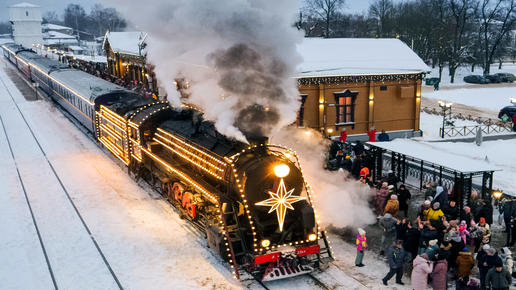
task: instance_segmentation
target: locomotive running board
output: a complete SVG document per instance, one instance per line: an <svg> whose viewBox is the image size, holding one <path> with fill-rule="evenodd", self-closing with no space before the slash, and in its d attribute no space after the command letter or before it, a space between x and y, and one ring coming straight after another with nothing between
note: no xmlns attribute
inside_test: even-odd
<svg viewBox="0 0 516 290"><path fill-rule="evenodd" d="M281 267L267 268L262 280L264 282L277 280L286 278L291 277L293 277L309 273L313 271L314 270L312 267L308 266L302 266L298 265L297 267Z"/></svg>

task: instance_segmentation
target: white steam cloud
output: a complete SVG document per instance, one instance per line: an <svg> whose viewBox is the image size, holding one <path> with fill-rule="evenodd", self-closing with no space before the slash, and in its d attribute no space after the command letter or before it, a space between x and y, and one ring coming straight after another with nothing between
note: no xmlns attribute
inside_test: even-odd
<svg viewBox="0 0 516 290"><path fill-rule="evenodd" d="M205 118L215 120L217 129L222 133L243 140L242 132L266 136L295 121L299 103L299 94L294 77L296 73L296 68L301 60L295 46L302 41L302 34L293 27L294 17L298 8L298 0L223 0L219 1L207 0L172 0L168 1L156 0L109 0L119 4L126 18L148 34L147 43L147 60L156 66L155 71L161 85L167 90L170 102L177 106L184 102L202 108L205 112ZM189 82L188 99L182 101L174 83L176 78L183 78Z"/></svg>
<svg viewBox="0 0 516 290"><path fill-rule="evenodd" d="M324 154L327 150L328 140L324 139L319 132L313 130L309 131L300 130L296 128L289 127L282 130L275 134L272 141L277 144L293 149L296 153L299 156L305 177L313 190L314 204L322 226L332 225L337 228L366 226L375 222L375 217L369 207L368 201L370 197L368 190L364 190L356 181L353 177L346 180L344 173L333 171L331 172L323 169L324 158Z"/></svg>

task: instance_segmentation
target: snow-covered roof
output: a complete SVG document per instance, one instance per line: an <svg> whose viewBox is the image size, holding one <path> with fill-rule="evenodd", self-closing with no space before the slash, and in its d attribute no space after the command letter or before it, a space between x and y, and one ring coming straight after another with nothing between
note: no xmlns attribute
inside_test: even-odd
<svg viewBox="0 0 516 290"><path fill-rule="evenodd" d="M44 39L49 38L58 39L76 39L76 36L74 36L62 33L55 31L47 31L43 36Z"/></svg>
<svg viewBox="0 0 516 290"><path fill-rule="evenodd" d="M42 24L43 28L47 29L62 30L66 29L71 30L72 30L72 28L59 25L48 23L46 24Z"/></svg>
<svg viewBox="0 0 516 290"><path fill-rule="evenodd" d="M7 8L41 8L41 6L36 5L28 3L19 3L21 4L12 5Z"/></svg>
<svg viewBox="0 0 516 290"><path fill-rule="evenodd" d="M357 38L336 38L332 39L314 38L304 38L303 43L298 46L298 50L303 57L303 61L299 68L299 72L298 77L311 77L324 76L392 74L429 72L431 70L414 51L399 39L381 39L369 38L365 39Z"/></svg>
<svg viewBox="0 0 516 290"><path fill-rule="evenodd" d="M458 172L469 173L489 171L501 171L501 168L491 165L483 160L474 159L463 156L442 151L437 147L435 147L428 143L423 143L406 139L396 139L390 142L365 142L369 145L375 146L384 149L400 153L404 155L426 161L433 164L449 168Z"/></svg>
<svg viewBox="0 0 516 290"><path fill-rule="evenodd" d="M79 46L68 46L68 48L73 50L75 51L84 50L86 49L84 49Z"/></svg>
<svg viewBox="0 0 516 290"><path fill-rule="evenodd" d="M130 53L139 54L139 44L141 40L145 34L142 32L107 32L107 40L111 46L112 50L116 52L126 52Z"/></svg>
<svg viewBox="0 0 516 290"><path fill-rule="evenodd" d="M60 81L62 83L82 96L94 102L97 97L101 95L106 94L110 92L128 92L124 88L82 71L71 69L67 69L56 71L51 73L51 76L58 78Z"/></svg>

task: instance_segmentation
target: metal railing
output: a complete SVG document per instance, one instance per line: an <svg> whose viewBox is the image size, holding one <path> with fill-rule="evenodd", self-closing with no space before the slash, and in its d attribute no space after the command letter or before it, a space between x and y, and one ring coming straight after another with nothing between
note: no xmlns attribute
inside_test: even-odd
<svg viewBox="0 0 516 290"><path fill-rule="evenodd" d="M449 115L450 119L469 121L475 122L480 125L474 126L448 127L444 129L444 137L451 137L476 135L477 130L481 129L484 134L492 134L499 133L512 132L512 123L508 121L494 120L490 118L474 117L470 115L462 115L462 113L457 114L453 114ZM442 116L443 115L442 111L438 110L435 108L430 109L425 107L421 109L421 113L422 112L434 115ZM441 127L439 130L439 136L442 136L442 132L443 128Z"/></svg>

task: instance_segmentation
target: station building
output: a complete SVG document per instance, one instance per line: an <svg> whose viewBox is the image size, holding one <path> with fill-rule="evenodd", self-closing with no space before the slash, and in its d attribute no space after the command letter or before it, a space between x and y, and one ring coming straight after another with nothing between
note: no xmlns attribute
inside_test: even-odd
<svg viewBox="0 0 516 290"><path fill-rule="evenodd" d="M157 80L153 71L154 65L146 63L145 42L146 34L142 32L108 32L105 35L102 48L106 51L107 63L107 70L109 75L113 81L118 80L122 80L139 84L142 84L150 91L157 94L158 89L157 84Z"/></svg>
<svg viewBox="0 0 516 290"><path fill-rule="evenodd" d="M337 39L305 38L298 49L304 59L297 79L302 103L296 123L297 127L312 128L323 131L326 136L339 137L342 129L346 128L349 140L367 140L367 132L374 125L378 135L384 129L391 138L421 136L420 125L421 84L425 74L431 70L408 46L398 39L355 39L351 38Z"/></svg>

